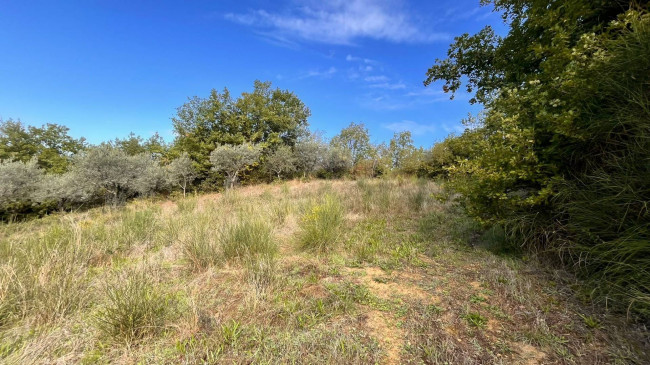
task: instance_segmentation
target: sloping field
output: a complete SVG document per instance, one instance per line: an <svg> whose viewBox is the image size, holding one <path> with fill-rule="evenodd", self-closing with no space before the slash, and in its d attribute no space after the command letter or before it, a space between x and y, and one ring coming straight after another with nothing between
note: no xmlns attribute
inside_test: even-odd
<svg viewBox="0 0 650 365"><path fill-rule="evenodd" d="M95 363L152 364L274 363L465 364L644 363L648 334L616 315L599 312L584 302L579 282L566 273L541 267L535 260L498 254L499 232L483 234L449 202L444 202L435 183L411 180L293 182L249 187L221 194L198 196L176 201L136 201L118 209L100 208L78 213L54 215L38 220L1 226L0 237L0 362L11 364Z"/></svg>

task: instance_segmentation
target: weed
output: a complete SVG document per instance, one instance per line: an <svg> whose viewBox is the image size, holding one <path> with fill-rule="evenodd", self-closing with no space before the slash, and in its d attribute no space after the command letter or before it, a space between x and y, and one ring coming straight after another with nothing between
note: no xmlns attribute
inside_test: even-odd
<svg viewBox="0 0 650 365"><path fill-rule="evenodd" d="M486 302L487 299L486 298L479 295L472 295L470 298L470 302L477 304Z"/></svg>
<svg viewBox="0 0 650 365"><path fill-rule="evenodd" d="M598 329L602 328L600 321L596 318L592 316L579 314L580 317L582 318L584 323L588 328L593 329Z"/></svg>
<svg viewBox="0 0 650 365"><path fill-rule="evenodd" d="M468 312L468 313L463 316L463 317L467 322L470 326L476 327L479 328L483 328L487 325L488 321L488 319L480 314L475 312Z"/></svg>
<svg viewBox="0 0 650 365"><path fill-rule="evenodd" d="M242 331L241 323L235 320L231 320L221 326L221 334L224 344L231 346L235 346L241 335Z"/></svg>
<svg viewBox="0 0 650 365"><path fill-rule="evenodd" d="M340 236L343 223L343 208L338 197L331 194L327 194L320 204L313 204L307 213L302 217L301 226L300 244L303 248L315 250L321 252L331 251L335 246Z"/></svg>

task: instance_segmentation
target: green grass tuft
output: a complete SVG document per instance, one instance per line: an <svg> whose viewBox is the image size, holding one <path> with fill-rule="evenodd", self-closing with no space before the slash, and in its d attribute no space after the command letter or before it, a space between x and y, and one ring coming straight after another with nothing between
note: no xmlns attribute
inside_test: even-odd
<svg viewBox="0 0 650 365"><path fill-rule="evenodd" d="M145 273L133 273L126 281L108 285L105 289L106 302L95 316L97 327L102 334L117 341L129 343L156 333L164 327L171 303L170 299L161 294L158 289L147 277Z"/></svg>
<svg viewBox="0 0 650 365"><path fill-rule="evenodd" d="M335 248L341 235L341 232L344 220L344 210L337 195L327 194L320 204L313 204L302 218L301 223L301 227L300 244L302 248L324 252L330 251Z"/></svg>

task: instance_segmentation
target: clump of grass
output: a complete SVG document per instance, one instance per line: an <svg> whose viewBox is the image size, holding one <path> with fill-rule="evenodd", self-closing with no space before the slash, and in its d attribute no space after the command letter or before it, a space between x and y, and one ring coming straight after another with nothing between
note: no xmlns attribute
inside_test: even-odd
<svg viewBox="0 0 650 365"><path fill-rule="evenodd" d="M180 235L182 231L186 220L182 219L177 216L174 216L164 220L160 228L157 233L157 241L161 244L165 246L169 246L175 243L180 239Z"/></svg>
<svg viewBox="0 0 650 365"><path fill-rule="evenodd" d="M231 346L235 346L240 338L242 334L242 327L241 323L235 320L231 320L221 326L221 334L224 344Z"/></svg>
<svg viewBox="0 0 650 365"><path fill-rule="evenodd" d="M483 328L487 325L488 321L488 319L480 314L481 313L471 312L466 313L463 317L467 322L470 326L476 327L479 328Z"/></svg>
<svg viewBox="0 0 650 365"><path fill-rule="evenodd" d="M437 315L438 315L444 312L444 308L441 307L435 304L430 304L426 306L426 312L430 314Z"/></svg>
<svg viewBox="0 0 650 365"><path fill-rule="evenodd" d="M178 208L179 213L187 213L192 212L197 208L198 204L198 199L194 197L185 197L187 198L183 198L179 199L176 203Z"/></svg>
<svg viewBox="0 0 650 365"><path fill-rule="evenodd" d="M289 197L290 195L290 190L289 186L287 182L284 182L281 187L281 192L284 197Z"/></svg>
<svg viewBox="0 0 650 365"><path fill-rule="evenodd" d="M240 194L234 189L227 189L227 190L223 192L222 196L223 202L225 206L236 206L240 204L241 198Z"/></svg>
<svg viewBox="0 0 650 365"><path fill-rule="evenodd" d="M433 338L427 338L426 342L420 345L417 349L422 360L428 364L458 364L463 355L459 355L459 350L452 340L439 336L441 337L430 336Z"/></svg>
<svg viewBox="0 0 650 365"><path fill-rule="evenodd" d="M272 206L272 216L274 223L279 224L283 224L286 220L287 216L291 213L292 207L288 200L281 200L279 203Z"/></svg>
<svg viewBox="0 0 650 365"><path fill-rule="evenodd" d="M118 249L122 249L124 250L138 244L149 243L157 230L158 222L153 209L147 209L143 210L127 211L121 215L121 219L118 225L115 229L115 233L118 243Z"/></svg>
<svg viewBox="0 0 650 365"><path fill-rule="evenodd" d="M265 256L260 258L247 260L246 265L247 278L249 283L257 296L264 296L275 280L276 276L276 263L274 258L270 256Z"/></svg>
<svg viewBox="0 0 650 365"><path fill-rule="evenodd" d="M105 288L106 303L95 315L97 328L106 336L118 341L131 342L156 333L162 329L166 321L171 300L159 292L156 287L144 273L131 274L127 281L110 284Z"/></svg>
<svg viewBox="0 0 650 365"><path fill-rule="evenodd" d="M591 329L598 329L602 328L600 321L595 317L594 316L586 315L579 314L586 326Z"/></svg>
<svg viewBox="0 0 650 365"><path fill-rule="evenodd" d="M352 233L348 239L347 244L353 253L357 263L368 262L374 262L378 254L384 250L385 250L384 244L387 240L386 233L386 221L378 219L369 219L356 225Z"/></svg>
<svg viewBox="0 0 650 365"><path fill-rule="evenodd" d="M424 185L420 183L416 190L410 193L408 197L409 204L411 208L414 212L418 212L422 211L428 201L429 193Z"/></svg>
<svg viewBox="0 0 650 365"><path fill-rule="evenodd" d="M185 237L182 241L182 250L184 257L194 271L198 271L203 270L211 266L218 264L222 256L220 250L218 243L215 239L213 233L210 229L208 220L203 219L197 219L191 226Z"/></svg>
<svg viewBox="0 0 650 365"><path fill-rule="evenodd" d="M8 251L12 253L0 267L0 326L28 317L34 319L39 323L48 323L69 315L81 307L88 295L87 289L88 281L86 275L90 253L87 247L81 244L79 230L65 224L58 223L39 234L24 240L8 241L0 241L1 251Z"/></svg>
<svg viewBox="0 0 650 365"><path fill-rule="evenodd" d="M221 242L224 258L229 261L267 257L273 257L277 252L277 245L273 237L271 228L267 223L251 214L240 214L237 221L226 226L221 235Z"/></svg>
<svg viewBox="0 0 650 365"><path fill-rule="evenodd" d="M470 297L470 301L475 304L483 303L486 302L486 298L480 295L473 295Z"/></svg>
<svg viewBox="0 0 650 365"><path fill-rule="evenodd" d="M329 251L335 247L340 236L344 220L344 211L339 198L331 194L326 194L320 204L313 204L302 218L301 223L301 227L300 244L302 248L314 250L321 252Z"/></svg>
<svg viewBox="0 0 650 365"><path fill-rule="evenodd" d="M392 186L384 180L382 180L376 183L363 180L357 181L357 186L361 193L362 207L365 212L370 212L376 209L387 209L390 205L390 198Z"/></svg>

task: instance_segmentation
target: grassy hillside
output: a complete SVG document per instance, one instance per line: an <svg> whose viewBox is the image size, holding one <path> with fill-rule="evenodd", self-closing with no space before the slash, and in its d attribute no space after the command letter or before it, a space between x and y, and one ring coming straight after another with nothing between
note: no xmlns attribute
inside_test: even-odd
<svg viewBox="0 0 650 365"><path fill-rule="evenodd" d="M481 233L453 204L441 200L435 183L415 180L375 180L371 181L297 182L253 187L173 201L135 201L119 209L98 208L86 212L54 215L38 220L0 226L0 364L100 363L192 363L425 363L584 364L645 362L647 333L609 314L592 311L581 301L580 283L564 272L546 269L526 258L499 253L500 232Z"/></svg>

